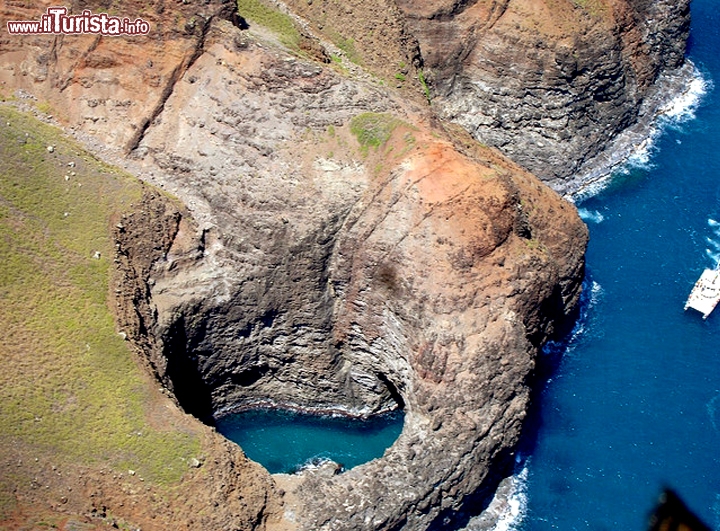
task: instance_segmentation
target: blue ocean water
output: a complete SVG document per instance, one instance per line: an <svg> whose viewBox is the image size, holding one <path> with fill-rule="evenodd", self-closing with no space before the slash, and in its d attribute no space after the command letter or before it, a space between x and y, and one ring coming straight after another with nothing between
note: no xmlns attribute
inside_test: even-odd
<svg viewBox="0 0 720 531"><path fill-rule="evenodd" d="M518 491L521 506L511 527L524 531L570 530L643 530L663 486L674 488L710 527L720 531L720 309L705 321L695 311L682 312L685 299L704 267L715 267L720 257L720 85L713 88L713 81L720 84L720 7L715 0L692 0L693 21L689 55L706 80L706 92L690 119L665 121L648 159L619 173L608 188L577 205L590 229L585 313L563 355L548 354L548 362L555 365L537 401L521 466L523 483Z"/></svg>
<svg viewBox="0 0 720 531"><path fill-rule="evenodd" d="M303 467L329 459L349 469L383 455L384 451L394 443L402 429L404 416L399 412L382 415L363 420L334 416L322 416L267 409L261 409L223 416L216 421L216 427L224 436L240 445L248 457L261 464L271 473L293 473Z"/></svg>

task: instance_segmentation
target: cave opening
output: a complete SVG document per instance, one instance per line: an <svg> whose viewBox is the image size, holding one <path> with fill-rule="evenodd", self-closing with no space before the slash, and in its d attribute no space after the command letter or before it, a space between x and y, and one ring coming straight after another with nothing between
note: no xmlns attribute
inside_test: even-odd
<svg viewBox="0 0 720 531"><path fill-rule="evenodd" d="M299 328L288 324L286 312L264 309L248 320L229 318L227 309L213 308L206 312L194 306L188 315L178 314L163 338L168 383L181 407L241 447L248 457L262 465L271 473L296 473L311 467L327 467L334 475L380 457L395 443L403 430L405 402L393 375L362 361L370 358L361 347L359 356L345 345L338 346L328 342L309 345L305 338L318 336L306 332L294 336L287 332ZM283 344L283 351L270 347L279 343L278 337L290 339ZM331 335L322 329L324 337Z"/></svg>
<svg viewBox="0 0 720 531"><path fill-rule="evenodd" d="M393 319L378 326L372 310L358 312L357 305L346 306L329 281L331 257L336 242L329 235L335 234L343 219L339 217L288 248L282 246L286 228L274 235L273 258L256 265L251 274L233 272L224 288L202 286L188 295L184 277L176 281L176 270L162 271L168 277L145 286L148 293L160 303L154 314L147 314L147 333L155 336L148 356L158 378L184 410L240 445L248 455L273 472L295 472L304 466L333 461L341 471L382 456L402 433L405 414L405 353L395 352L404 345L402 329ZM202 235L202 250L211 247ZM263 447L259 454L252 448Z"/></svg>

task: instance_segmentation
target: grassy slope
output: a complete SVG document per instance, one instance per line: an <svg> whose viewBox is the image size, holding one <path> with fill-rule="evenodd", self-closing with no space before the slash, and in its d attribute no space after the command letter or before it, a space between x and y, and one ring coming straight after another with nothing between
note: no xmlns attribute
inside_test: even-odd
<svg viewBox="0 0 720 531"><path fill-rule="evenodd" d="M50 456L55 462L110 466L120 470L134 469L150 483L167 486L178 481L187 468L186 460L199 452L198 436L152 427L147 413L151 389L125 342L117 335L107 301L112 259L112 243L109 236L109 224L113 214L126 208L141 196L139 182L99 162L49 127L7 107L0 106L0 321L2 336L0 351L0 462ZM0 516L12 508L18 473L0 473ZM47 152L47 145L55 145L54 153Z"/></svg>
<svg viewBox="0 0 720 531"><path fill-rule="evenodd" d="M281 42L293 50L297 50L300 39L300 34L291 17L265 4L260 0L237 0L238 9L238 13L244 18L267 28L277 34Z"/></svg>

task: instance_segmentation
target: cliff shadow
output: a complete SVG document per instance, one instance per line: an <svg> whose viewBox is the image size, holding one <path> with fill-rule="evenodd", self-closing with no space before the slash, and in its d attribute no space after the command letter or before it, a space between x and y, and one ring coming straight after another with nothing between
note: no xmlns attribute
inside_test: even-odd
<svg viewBox="0 0 720 531"><path fill-rule="evenodd" d="M588 324L589 315L593 305L592 282L591 275L586 269L582 292L577 305L564 321L559 324L555 333L542 347L541 351L536 360L535 370L529 382L531 391L528 413L523 425L523 429L517 449L519 459L518 466L522 467L527 456L533 455L537 449L540 433L546 425L545 415L549 404L549 398L546 394L549 384L559 371L566 353L573 348L582 335Z"/></svg>
<svg viewBox="0 0 720 531"><path fill-rule="evenodd" d="M188 336L186 330L185 318L181 315L168 329L164 343L164 356L167 361L166 375L172 384L174 394L180 406L188 413L194 416L206 424L214 425L212 396L210 387L200 372L197 361L188 347Z"/></svg>

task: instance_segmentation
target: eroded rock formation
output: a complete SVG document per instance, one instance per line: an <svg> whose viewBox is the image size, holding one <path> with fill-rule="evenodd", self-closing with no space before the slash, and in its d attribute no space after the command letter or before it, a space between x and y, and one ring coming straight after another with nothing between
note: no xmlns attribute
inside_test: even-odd
<svg viewBox="0 0 720 531"><path fill-rule="evenodd" d="M194 204L206 228L167 213L154 223L179 234L148 276L152 306L145 325L159 341L151 357L154 368L187 409L206 416L258 404L368 414L403 404L407 418L401 437L384 458L332 478L312 473L282 481L289 497L302 501L291 520L302 529L424 529L439 522L463 521L469 500L493 489L519 435L529 396L528 382L537 348L576 302L583 274L584 227L572 207L521 169L486 149L461 155L444 132L428 128L422 116L371 85L346 79L305 61L266 52L251 39L240 54L232 46L233 27L221 23L209 31L204 51L166 102L162 121L149 127L136 151L146 168L164 168L186 204ZM358 116L372 127L388 126L392 133L382 147L363 156L350 127ZM133 234L123 221L117 235L121 243ZM360 110L387 111L359 115Z"/></svg>
<svg viewBox="0 0 720 531"><path fill-rule="evenodd" d="M441 117L462 124L478 141L497 148L561 192L578 188L577 176L584 177L605 164L612 141L628 127L648 125L667 98L688 83L693 71L683 60L689 28L689 1L597 0L579 2L572 0L514 0L454 2L440 0L414 1L349 0L342 3L292 1L272 4L300 15L299 49L326 62L344 56L421 102L423 90L421 79L429 82L433 106ZM6 60L15 62L0 78L14 87L23 86L53 102L58 90L81 105L62 107L67 118L93 135L134 149L189 66L202 54L205 36L212 20L244 20L231 3L218 1L197 5L186 3L166 12L162 3L148 7L128 3L124 9L141 13L153 23L152 39L144 40L139 57L127 43L87 36L59 37L49 49L42 38L25 37L23 50L16 50L16 43L6 37ZM9 18L20 20L38 18L31 5L9 3ZM35 41L37 48L30 56L24 50Z"/></svg>
<svg viewBox="0 0 720 531"><path fill-rule="evenodd" d="M689 2L592 1L588 2L538 2L503 1L470 3L454 10L434 4L430 12L421 4L410 2L403 3L423 48L427 50L426 63L435 73L438 109L445 118L459 122L479 140L496 147L557 189L564 189L566 181L589 166L593 158L602 152L618 134L638 121L641 112L652 115L672 92L657 93L657 78L671 72L689 79L687 73L674 73L683 65L685 45L689 29ZM649 100L649 108L642 107Z"/></svg>
<svg viewBox="0 0 720 531"><path fill-rule="evenodd" d="M479 141L497 148L558 190L571 190L579 184L570 182L578 173L587 174L604 162L605 150L621 132L639 122L650 122L659 108L691 78L691 68L682 69L690 18L689 1L599 0L495 0L491 1L399 0L392 2L351 0L340 5L288 0L295 10L314 22L315 29L338 42L338 27L346 40L352 39L360 61L388 78L390 83L420 91L419 75L430 83L434 107L443 118L460 123ZM369 23L357 13L376 8L385 19L382 24ZM657 82L663 76L669 77L673 86Z"/></svg>
<svg viewBox="0 0 720 531"><path fill-rule="evenodd" d="M326 22L319 22L320 1L296 8L309 19L303 48L289 53L262 27L241 31L227 2L144 7L155 28L150 38L105 39L90 36L3 38L3 91L19 89L57 109L56 117L105 158L123 165L180 201L150 191L136 213L115 223L119 270L116 295L119 324L157 377L185 409L206 421L226 411L261 404L365 415L402 405L407 415L403 433L382 458L332 478L317 472L272 479L237 454L218 463L236 460L255 488L244 504L213 507L218 522L247 522L255 514L258 527L313 529L420 529L460 526L506 473L528 404L530 378L538 348L573 309L580 292L587 233L574 208L522 168L441 123L420 97L396 92L346 61L342 66L322 63L334 50L322 36L348 47L347 38L372 21L358 15L362 2L328 6ZM447 5L399 2L380 12L390 20L378 39L397 44L359 55L371 70L418 68L432 73L438 108L549 178L567 175L614 131L632 122L636 108L660 71L681 63L687 9L680 4L674 32L652 34L640 23L651 10L671 9L663 3L643 6L619 2L586 7L542 2L478 2ZM38 11L22 4L8 4L14 19L33 19ZM333 39L329 33L351 15L366 24L344 27ZM241 488L243 475L219 489Z"/></svg>

